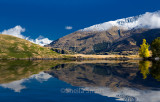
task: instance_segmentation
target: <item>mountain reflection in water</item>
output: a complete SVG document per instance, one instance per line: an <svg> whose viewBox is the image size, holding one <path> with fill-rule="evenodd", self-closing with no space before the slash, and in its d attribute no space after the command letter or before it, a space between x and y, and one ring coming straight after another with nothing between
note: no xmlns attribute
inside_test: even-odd
<svg viewBox="0 0 160 102"><path fill-rule="evenodd" d="M79 99L89 101L93 99L93 94L99 95L104 97L100 97L95 95L94 98L98 97L97 98L98 100L103 99L107 101L111 100L116 102L116 101L139 102L160 102L160 81L160 61L154 61L153 62L147 61L92 61L79 62L69 61L0 61L0 90L5 89L9 89L15 92L15 93L19 93L25 95L22 90L29 90L30 85L32 85L32 89L35 93L39 93L39 91L35 92L34 88L41 90L45 90L42 93L48 93L48 99L54 101L56 96L56 100L63 100L63 98L67 101L75 101ZM70 94L68 93L67 97L71 97L69 98L63 97L64 93L60 93L60 87L63 88L68 89L68 83L70 88L78 88L83 91L88 92L94 92L91 96L86 95L82 93L85 96L78 96L75 98L75 94ZM56 85L57 81L56 79L60 80L61 85ZM50 90L54 90L54 95L49 94ZM33 80L37 80L39 83L34 87L35 83ZM49 86L42 87L45 82ZM33 97L29 101L32 101ZM53 80L48 81L52 78ZM0 97L2 96L4 95L0 95ZM84 97L88 97L87 99ZM55 95L57 94L60 96ZM42 97L37 97L40 98Z"/></svg>
<svg viewBox="0 0 160 102"><path fill-rule="evenodd" d="M125 101L130 102L140 102L138 101L145 102L159 102L160 100L160 89L159 91L160 85L160 62L156 61L152 62L147 61L143 61L135 62L137 61L131 62L111 62L113 61L106 63L98 63L92 64L94 63L74 64L65 64L57 66L53 68L52 67L52 71L47 71L47 73L74 86L78 86L83 88L80 89L87 91L93 91L98 94L109 97L113 97L118 98L117 100Z"/></svg>

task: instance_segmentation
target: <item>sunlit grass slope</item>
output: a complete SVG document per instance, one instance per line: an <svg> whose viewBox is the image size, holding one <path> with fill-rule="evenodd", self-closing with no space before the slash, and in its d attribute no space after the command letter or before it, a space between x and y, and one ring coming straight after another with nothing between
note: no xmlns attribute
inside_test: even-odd
<svg viewBox="0 0 160 102"><path fill-rule="evenodd" d="M49 49L36 44L32 43L29 41L22 39L12 36L8 35L0 34L0 58L57 58L62 56L56 53L57 52L52 51Z"/></svg>

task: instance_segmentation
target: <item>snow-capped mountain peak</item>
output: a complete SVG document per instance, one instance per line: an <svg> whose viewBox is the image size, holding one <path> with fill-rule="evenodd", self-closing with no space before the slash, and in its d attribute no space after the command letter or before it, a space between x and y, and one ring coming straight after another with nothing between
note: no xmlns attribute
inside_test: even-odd
<svg viewBox="0 0 160 102"><path fill-rule="evenodd" d="M113 27L114 26L116 26L123 29L128 30L135 28L150 28L148 29L160 28L160 11L156 11L158 12L152 12L154 13L147 12L144 14L137 16L130 17L126 18L120 19L113 21L106 22L99 24L94 25L80 30L81 31L105 31Z"/></svg>

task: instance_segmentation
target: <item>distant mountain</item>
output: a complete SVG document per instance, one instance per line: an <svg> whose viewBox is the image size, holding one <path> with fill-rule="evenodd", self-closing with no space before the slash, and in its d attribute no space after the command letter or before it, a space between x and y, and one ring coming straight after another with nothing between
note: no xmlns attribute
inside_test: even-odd
<svg viewBox="0 0 160 102"><path fill-rule="evenodd" d="M60 57L60 55L53 51L49 50L49 49L36 44L32 43L29 41L19 38L13 36L0 34L0 42L1 40L0 47L0 58L51 58Z"/></svg>
<svg viewBox="0 0 160 102"><path fill-rule="evenodd" d="M141 43L143 38L145 38L150 42L155 38L160 36L160 11L156 11L158 12L150 13L148 12L142 15L121 19L119 19L115 21L111 21L100 24L94 25L90 27L85 28L65 36L55 41L54 41L48 45L46 45L47 47L60 48L66 50L70 50L74 52L88 54L96 53L100 53L104 54L106 52L123 52L130 51L135 54L138 51L140 43Z"/></svg>

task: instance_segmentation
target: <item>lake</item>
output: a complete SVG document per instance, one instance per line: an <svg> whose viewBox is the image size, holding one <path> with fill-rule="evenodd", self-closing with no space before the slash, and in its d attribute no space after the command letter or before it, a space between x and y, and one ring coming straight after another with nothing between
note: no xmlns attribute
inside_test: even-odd
<svg viewBox="0 0 160 102"><path fill-rule="evenodd" d="M0 61L0 102L65 102L125 102L160 102L160 61L154 61L152 62L148 61L140 61L136 60L130 61L107 60L79 61L39 61L13 60L7 61L3 60L5 61Z"/></svg>

